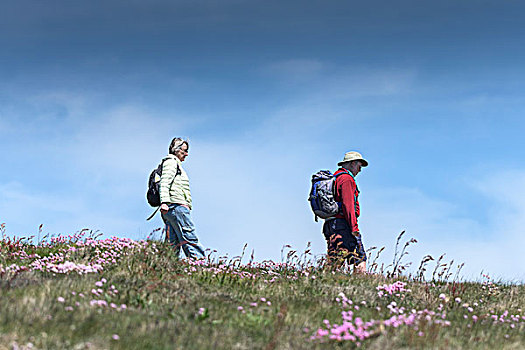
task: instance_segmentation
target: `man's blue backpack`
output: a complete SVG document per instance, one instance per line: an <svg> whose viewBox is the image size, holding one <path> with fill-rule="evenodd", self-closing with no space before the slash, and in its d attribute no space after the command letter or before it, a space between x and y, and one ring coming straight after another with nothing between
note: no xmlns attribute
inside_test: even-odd
<svg viewBox="0 0 525 350"><path fill-rule="evenodd" d="M336 177L343 173L341 173L335 176L328 170L322 170L312 175L312 183L309 198L310 205L315 216L315 221L318 221L318 218L326 219L334 216L340 211L340 203L336 202L334 198L334 185Z"/></svg>

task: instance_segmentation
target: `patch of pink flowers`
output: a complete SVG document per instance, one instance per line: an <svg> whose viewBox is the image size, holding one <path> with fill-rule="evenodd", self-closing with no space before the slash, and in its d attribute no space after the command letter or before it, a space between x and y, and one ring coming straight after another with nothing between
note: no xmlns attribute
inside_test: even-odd
<svg viewBox="0 0 525 350"><path fill-rule="evenodd" d="M378 297L382 297L386 295L390 295L401 296L401 294L407 292L411 292L411 290L409 289L405 289L406 283L401 281L396 281L395 283L391 284L386 284L377 286L376 288L378 291Z"/></svg>
<svg viewBox="0 0 525 350"><path fill-rule="evenodd" d="M99 273L109 266L117 263L122 257L133 254L149 245L155 250L156 248L154 243L143 241L137 241L127 238L112 237L107 239L99 240L87 237L84 241L80 240L81 235L74 236L60 237L52 238L50 243L44 244L44 246L56 247L56 252L47 256L42 257L37 254L33 254L29 255L22 250L10 254L9 258L18 260L18 263L14 263L8 266L0 265L0 277L6 276L11 277L15 276L26 271L38 271L56 274L63 274L76 273L80 275L94 273ZM74 261L78 254L91 257L89 261L80 263ZM91 254L82 254L87 251Z"/></svg>
<svg viewBox="0 0 525 350"><path fill-rule="evenodd" d="M64 304L64 309L67 311L71 311L74 309L72 305L74 301L75 307L80 307L83 305L89 305L89 307L112 309L117 311L121 311L127 309L127 305L123 304L118 305L114 302L111 302L112 298L117 297L118 291L114 285L111 285L108 289L106 284L107 280L103 278L95 283L95 286L101 288L92 288L91 293L95 298L88 301L85 299L85 293L72 291L69 300L61 296L57 298L57 302Z"/></svg>
<svg viewBox="0 0 525 350"><path fill-rule="evenodd" d="M272 305L272 302L266 298L265 297L261 297L256 301L249 303L251 310L257 310L257 308L266 306L269 307ZM244 314L246 311L244 307L242 306L238 306L237 309L240 312Z"/></svg>
<svg viewBox="0 0 525 350"><path fill-rule="evenodd" d="M240 279L255 280L260 280L265 283L273 283L283 279L290 280L296 280L300 278L315 278L308 269L298 267L294 265L285 263L279 263L271 261L257 262L248 263L243 265L234 260L227 263L223 261L215 262L208 259L195 260L183 259L182 263L186 264L185 272L189 275L196 273L210 274L213 276L219 276L226 275L236 277Z"/></svg>
<svg viewBox="0 0 525 350"><path fill-rule="evenodd" d="M392 316L386 319L380 320L372 320L366 321L355 315L354 311L350 310L344 310L340 313L342 319L340 323L332 323L328 320L323 320L324 326L320 328L309 338L312 340L317 340L321 341L325 340L346 341L354 342L360 347L361 342L372 336L385 332L387 328L397 328L403 326L413 327L416 332L422 324L437 324L443 326L450 326L450 321L445 320L446 313L440 314L433 311L425 310L420 311L412 310L407 313L404 307L397 308L397 302L392 302L387 306ZM336 300L342 303L342 307L351 307L354 303L350 300L341 292ZM364 307L367 303L360 302Z"/></svg>

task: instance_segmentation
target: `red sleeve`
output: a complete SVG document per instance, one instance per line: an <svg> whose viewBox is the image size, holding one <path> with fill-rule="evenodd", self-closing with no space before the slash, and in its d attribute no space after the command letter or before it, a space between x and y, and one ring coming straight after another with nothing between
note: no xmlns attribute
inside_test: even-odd
<svg viewBox="0 0 525 350"><path fill-rule="evenodd" d="M353 232L359 232L356 214L356 206L355 199L354 195L356 191L356 185L351 176L341 176L339 190L342 206L343 215L346 220L349 224Z"/></svg>

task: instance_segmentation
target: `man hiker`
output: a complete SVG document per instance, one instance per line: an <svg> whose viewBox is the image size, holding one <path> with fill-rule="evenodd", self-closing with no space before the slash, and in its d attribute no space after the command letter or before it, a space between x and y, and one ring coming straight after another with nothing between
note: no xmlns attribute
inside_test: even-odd
<svg viewBox="0 0 525 350"><path fill-rule="evenodd" d="M362 243L360 231L358 225L358 218L360 214L360 208L358 199L359 193L355 178L362 168L368 166L368 163L359 152L351 151L346 153L343 160L337 164L341 167L334 173L336 177L334 185L334 198L336 202L340 203L340 209L338 214L331 218L326 219L323 228L323 233L327 242L327 255L328 263L333 267L340 267L346 259L349 264L354 264L354 272L359 273L366 273L366 254Z"/></svg>
<svg viewBox="0 0 525 350"><path fill-rule="evenodd" d="M195 232L195 228L190 216L190 211L192 207L192 201L190 191L188 175L182 167L182 163L188 155L189 147L188 141L181 138L174 138L169 147L169 153L164 159L162 165L162 171L159 188L161 205L160 208L163 220L166 225L166 236L169 243L175 247L177 256L179 255L181 246L187 258L197 259L205 257L204 249L199 242Z"/></svg>

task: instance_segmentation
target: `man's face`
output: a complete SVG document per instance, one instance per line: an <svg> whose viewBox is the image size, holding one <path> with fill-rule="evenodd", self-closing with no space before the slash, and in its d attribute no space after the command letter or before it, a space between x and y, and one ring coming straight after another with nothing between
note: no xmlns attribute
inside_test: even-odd
<svg viewBox="0 0 525 350"><path fill-rule="evenodd" d="M348 170L355 176L361 171L362 166L362 162L358 160L351 162Z"/></svg>
<svg viewBox="0 0 525 350"><path fill-rule="evenodd" d="M181 148L176 151L175 150L175 155L182 163L188 155L188 146L186 143L182 145Z"/></svg>

